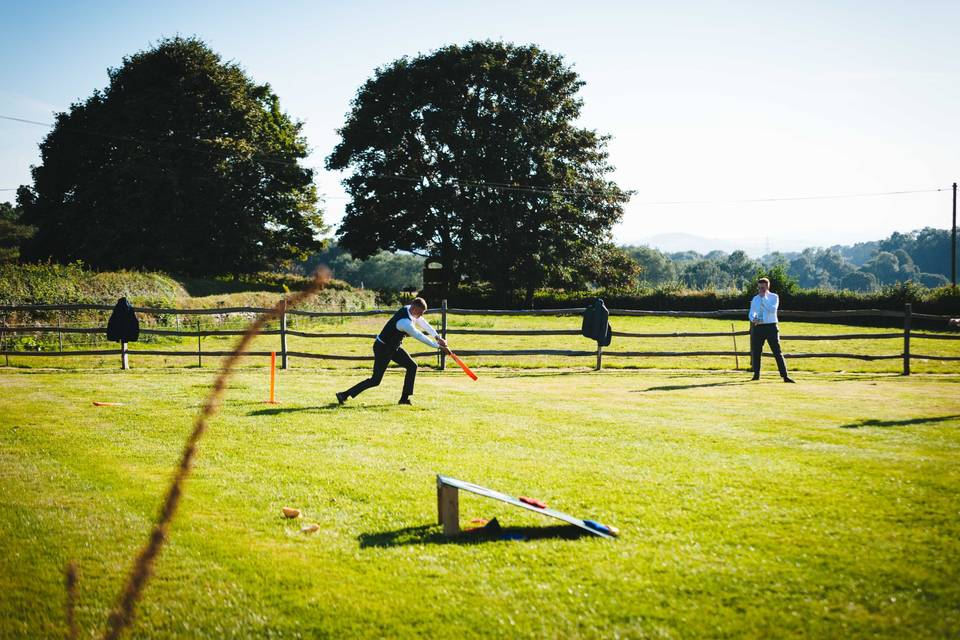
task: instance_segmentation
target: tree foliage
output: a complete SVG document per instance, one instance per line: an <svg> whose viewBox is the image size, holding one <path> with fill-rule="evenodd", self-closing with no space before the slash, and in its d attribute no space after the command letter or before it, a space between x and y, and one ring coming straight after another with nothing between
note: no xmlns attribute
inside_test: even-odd
<svg viewBox="0 0 960 640"><path fill-rule="evenodd" d="M21 223L21 209L3 201L0 205L0 263L17 261L19 257L21 244L29 239L35 231L32 227Z"/></svg>
<svg viewBox="0 0 960 640"><path fill-rule="evenodd" d="M341 244L361 259L380 250L403 250L439 256L448 283L454 287L463 280L489 281L500 291L525 290L531 300L533 289L560 277L580 257L609 240L611 226L619 220L628 195L605 177L611 170L606 149L607 137L575 126L583 102L576 96L583 83L561 57L533 47L487 41L446 47L428 55L400 59L380 69L360 88L340 134L342 139L327 160L329 169L353 171L343 183L352 198L338 233Z"/></svg>
<svg viewBox="0 0 960 640"><path fill-rule="evenodd" d="M423 258L410 254L394 253L382 251L363 260L354 259L350 253L332 241L325 250L312 256L301 265L301 270L306 274L312 273L322 264L331 269L333 277L347 282L357 287L396 291L419 290L422 286Z"/></svg>
<svg viewBox="0 0 960 640"><path fill-rule="evenodd" d="M782 263L778 263L769 268L757 270L756 279L766 277L770 282L770 290L782 295L790 296L796 294L800 289L800 285L796 277L792 276L788 270L787 266ZM753 290L752 283L750 289Z"/></svg>
<svg viewBox="0 0 960 640"><path fill-rule="evenodd" d="M878 288L878 282L874 274L863 271L852 271L844 276L840 284L843 289L859 292L872 292Z"/></svg>
<svg viewBox="0 0 960 640"><path fill-rule="evenodd" d="M638 263L640 270L638 278L640 284L659 286L675 282L677 278L677 269L668 256L656 249L645 246L628 246L623 248L628 255Z"/></svg>
<svg viewBox="0 0 960 640"><path fill-rule="evenodd" d="M23 251L32 259L78 260L99 268L131 267L168 270L193 275L253 272L275 266L320 246L314 238L323 226L311 170L297 164L308 152L299 124L281 110L278 98L267 84L254 84L237 64L225 63L199 39L166 38L152 49L126 57L120 67L109 70L109 86L57 116L55 126L41 145L42 164L32 169L33 185L18 194L25 220L39 229Z"/></svg>
<svg viewBox="0 0 960 640"><path fill-rule="evenodd" d="M575 256L568 274L547 283L555 286L582 290L592 288L624 289L634 286L643 269L632 256L622 248L610 243L604 243L598 246L590 248Z"/></svg>

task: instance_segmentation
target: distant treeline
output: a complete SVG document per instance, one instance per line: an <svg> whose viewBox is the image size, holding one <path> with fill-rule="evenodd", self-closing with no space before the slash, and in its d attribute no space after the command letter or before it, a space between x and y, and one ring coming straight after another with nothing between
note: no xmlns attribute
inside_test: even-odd
<svg viewBox="0 0 960 640"><path fill-rule="evenodd" d="M895 233L883 240L858 243L851 246L835 245L828 248L808 248L800 252L773 252L757 260L738 250L731 253L713 251L704 255L693 251L667 253L648 247L622 247L642 267L637 285L659 287L674 284L697 290L743 289L760 272L779 266L800 287L806 289L832 289L862 292L875 292L886 286L909 281L930 289L949 284L950 268L950 231L928 227L907 233Z"/></svg>
<svg viewBox="0 0 960 640"><path fill-rule="evenodd" d="M347 282L355 287L387 291L418 291L422 286L422 274L424 258L407 253L394 253L382 251L365 260L354 259L349 252L338 246L335 242L331 242L325 250L315 254L298 266L298 271L304 274L310 274L319 266L324 265L331 269L334 278Z"/></svg>
<svg viewBox="0 0 960 640"><path fill-rule="evenodd" d="M645 246L624 246L619 249L638 265L632 286L622 288L635 290L665 288L707 291L741 290L750 289L758 273L774 270L785 280L780 285L805 289L844 290L862 293L878 292L885 287L906 282L932 289L949 284L950 265L950 231L930 227L906 233L895 233L886 239L824 248L807 248L800 252L773 252L755 260L742 251L726 252L718 250L703 254L693 251L667 253ZM407 253L381 252L366 260L356 260L345 250L332 241L325 250L314 255L298 267L305 275L323 263L331 268L335 277L358 287L389 291L420 290L424 258Z"/></svg>

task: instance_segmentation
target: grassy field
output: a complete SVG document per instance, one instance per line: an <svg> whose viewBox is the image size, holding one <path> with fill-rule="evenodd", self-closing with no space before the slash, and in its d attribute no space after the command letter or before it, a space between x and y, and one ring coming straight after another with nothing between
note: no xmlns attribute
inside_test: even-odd
<svg viewBox="0 0 960 640"><path fill-rule="evenodd" d="M293 370L279 374L280 406L265 405L266 375L260 368L240 371L204 441L179 514L135 622L133 637L787 637L955 637L960 631L960 376L800 373L798 385L746 382L743 372L481 370L476 384L457 371L421 373L413 408L396 406L401 376L389 372L384 385L339 408L331 395L359 378L355 370ZM62 571L69 558L80 561L79 619L86 638L100 631L136 550L143 541L213 371L192 369L51 371L6 368L0 379L0 637L63 637ZM619 540L582 537L548 519L467 494L461 497L461 520L494 517L525 540L445 540L436 524L435 473L444 473L511 493L538 496L557 509L620 526ZM279 515L284 505L302 508L305 518L290 522ZM126 402L124 407L93 408L93 400ZM314 535L299 532L306 521L321 525Z"/></svg>
<svg viewBox="0 0 960 640"><path fill-rule="evenodd" d="M785 353L846 353L870 355L897 355L903 351L902 337L835 341L790 340L788 336L895 333L896 329L815 323L783 322L781 328ZM386 319L380 316L345 319L313 319L291 316L290 328L319 333L360 333L372 337L339 339L289 336L288 350L312 353L370 356L372 339ZM526 349L595 350L595 343L578 335L533 336L450 335L451 345L457 350ZM640 333L715 332L747 331L750 325L744 320L653 317L613 317L610 322L617 331ZM580 317L480 316L450 316L449 329L523 329L580 330ZM734 351L734 338L729 335L717 337L615 338L608 351ZM732 370L738 365L744 370L749 366L748 358L718 357L605 357L603 366L611 368L699 369ZM131 345L133 367L183 367L197 364L196 356L136 356L135 349L197 350L197 338L175 339L145 335L142 342ZM933 340L915 336L912 341L912 371L923 373L960 373L960 363L925 360L922 355L960 356L960 340ZM788 365L796 371L898 373L902 368L902 359L867 361L852 359L793 359ZM531 368L554 367L594 367L595 355L583 357L537 356L478 356L471 360L485 367ZM31 367L116 368L118 356L61 358L11 356L10 365ZM330 360L293 359L294 368L343 368L368 367L366 363ZM203 337L202 351L231 350L235 336ZM203 328L243 328L248 320L237 315L219 323L205 316ZM260 336L251 349L259 351L281 350L279 336ZM75 348L116 348L118 344L102 341L92 345L90 335L79 335ZM736 337L737 349L745 354L749 349L748 336ZM426 346L409 339L406 347L411 351L425 351ZM56 349L56 336L47 335L49 349ZM184 316L180 329L197 320ZM175 318L166 317L167 326L176 327ZM264 364L265 359L247 361L249 365ZM439 326L439 319L434 313L429 320ZM437 363L435 359L423 358L423 364ZM105 317L93 326L106 326ZM217 362L207 357L207 366Z"/></svg>

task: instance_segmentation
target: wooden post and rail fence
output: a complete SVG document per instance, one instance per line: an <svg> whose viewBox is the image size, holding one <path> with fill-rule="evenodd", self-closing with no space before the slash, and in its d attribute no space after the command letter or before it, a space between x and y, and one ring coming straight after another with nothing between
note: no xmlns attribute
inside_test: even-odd
<svg viewBox="0 0 960 640"><path fill-rule="evenodd" d="M9 357L32 357L121 356L121 366L126 369L128 358L146 356L196 356L198 366L202 366L203 356L228 356L229 350L202 350L202 338L210 336L239 336L245 332L241 329L202 329L199 317L205 315L256 314L268 312L267 308L239 307L203 309L134 308L135 313L147 315L176 315L176 329L142 328L140 334L173 337L197 337L197 351L146 349L130 349L125 342L117 349L63 349L63 334L105 335L106 327L72 327L63 325L63 312L92 311L112 311L112 305L66 304L61 305L22 305L0 306L0 314L58 313L56 325L9 325L0 321L0 352L9 366ZM782 319L845 321L860 318L902 322L902 330L894 332L832 334L828 335L782 335L784 341L814 341L903 339L903 348L900 353L870 354L828 352L787 354L789 358L833 358L866 360L902 360L902 375L910 375L911 359L939 361L960 361L960 356L911 353L911 339L940 340L959 340L960 333L912 332L912 323L917 320L947 324L948 316L913 313L910 303L901 311L881 310L779 311ZM733 339L733 350L665 351L632 351L593 349L458 349L457 354L465 357L510 356L596 357L596 369L602 368L603 356L620 358L693 357L709 356L734 358L739 369L739 357L750 355L737 349L736 336L749 336L749 330L737 331L731 324L731 331L701 332L612 332L613 337L651 339L724 337ZM327 340L374 337L366 333L305 331L288 328L288 316L312 318L339 318L390 315L394 310L340 311L314 311L287 309L284 304L277 329L262 330L261 335L279 337L279 352L282 369L288 369L290 358L359 361L371 360L373 356L317 353L289 350L288 336ZM579 325L582 308L521 310L502 310L449 308L445 299L440 308L427 311L440 314L440 334L445 338L449 335L535 336L580 336L580 329L497 329L449 328L447 316L575 316L570 323ZM699 318L746 318L746 309L710 311L666 311L611 309L610 316L692 317ZM11 335L57 333L58 351L15 350L10 348ZM180 315L197 317L195 331L182 330ZM275 351L249 351L244 355L268 357ZM440 353L439 368L445 369L446 357ZM433 356L435 352L416 352L413 356Z"/></svg>

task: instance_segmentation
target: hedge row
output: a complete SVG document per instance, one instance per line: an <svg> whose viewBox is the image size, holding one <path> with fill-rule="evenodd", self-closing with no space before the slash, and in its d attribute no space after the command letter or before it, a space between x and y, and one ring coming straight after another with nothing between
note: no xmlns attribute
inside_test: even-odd
<svg viewBox="0 0 960 640"><path fill-rule="evenodd" d="M540 290L534 295L534 309L582 307L593 302L598 297L604 300L608 308L647 310L705 311L748 307L754 292L736 291L657 289L626 292L600 289L593 291ZM849 291L809 289L781 293L781 309L816 311L844 309L882 309L902 311L906 303L911 303L914 313L960 316L960 292L949 287L930 289L908 282L883 288L877 292L859 293ZM463 287L448 297L448 304L453 307L472 308L521 308L522 300L521 296L501 296L481 287ZM429 300L430 304L439 304L439 300Z"/></svg>

